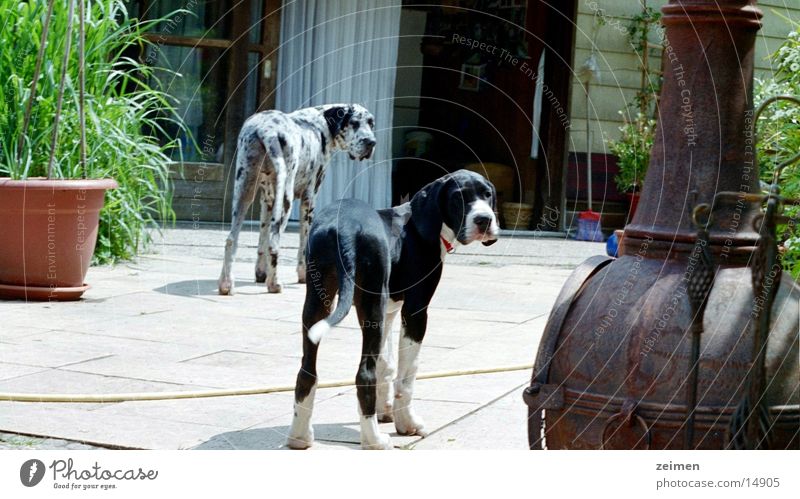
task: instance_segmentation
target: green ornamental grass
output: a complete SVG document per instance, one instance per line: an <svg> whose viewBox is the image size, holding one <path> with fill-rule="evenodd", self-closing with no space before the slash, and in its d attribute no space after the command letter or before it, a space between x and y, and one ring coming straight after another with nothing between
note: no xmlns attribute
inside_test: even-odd
<svg viewBox="0 0 800 499"><path fill-rule="evenodd" d="M140 62L139 56L148 43L143 34L162 19L142 21L128 17L127 9L121 0L86 1L86 121L88 178L115 178L120 188L108 192L106 204L100 215L100 228L94 259L96 263L105 263L134 257L149 242L148 229L158 226L157 221L174 221L168 172L172 149L178 146L177 140L159 141L155 136L168 121L184 128L155 74L156 69ZM77 28L67 35L68 0L56 0L30 124L19 155L18 148L47 6L47 1L0 0L0 177L23 179L46 176L62 60L67 36L72 36L72 54L68 64L65 94L53 178L80 178L79 145Z"/></svg>

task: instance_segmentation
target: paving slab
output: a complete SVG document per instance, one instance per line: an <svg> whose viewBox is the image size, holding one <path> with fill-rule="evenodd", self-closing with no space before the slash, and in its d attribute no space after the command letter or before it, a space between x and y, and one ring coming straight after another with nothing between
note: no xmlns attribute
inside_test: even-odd
<svg viewBox="0 0 800 499"><path fill-rule="evenodd" d="M0 302L0 392L75 393L112 393L178 391L261 386L293 386L302 353L300 320L306 287L296 282L295 270L298 236L294 230L285 234L278 272L284 283L283 294L268 294L264 285L252 282L257 240L256 227L245 227L235 265L236 295L219 297L216 288L226 233L225 226L174 227L157 233L148 252L134 261L90 268L87 280L92 286L81 301L69 303ZM439 289L429 308L429 326L420 356L420 372L462 370L532 364L549 311L572 268L590 256L604 252L602 244L555 239L507 237L490 247L469 245L448 256ZM174 449L283 449L292 416L292 392L256 396L102 404L0 402L0 448L71 448L92 447ZM392 423L380 425L398 448L441 449L460 448L520 449L526 447L525 408L519 393L531 374L526 370L418 381L414 395L417 410L426 422L427 438L396 436ZM358 448L357 399L353 387L318 390L314 422L317 439L313 450L346 450ZM362 340L354 312L321 343L318 370L322 382L355 378ZM393 340L397 341L399 325L395 324Z"/></svg>
<svg viewBox="0 0 800 499"><path fill-rule="evenodd" d="M411 449L430 450L434 449L451 450L493 450L502 445L502 448L523 450L528 448L527 439L527 407L520 403L524 384L517 387L501 398L473 412L420 440L411 444Z"/></svg>
<svg viewBox="0 0 800 499"><path fill-rule="evenodd" d="M26 450L30 449L45 450L95 450L102 448L68 440L47 438L33 437L25 435L13 434L0 432L0 450Z"/></svg>

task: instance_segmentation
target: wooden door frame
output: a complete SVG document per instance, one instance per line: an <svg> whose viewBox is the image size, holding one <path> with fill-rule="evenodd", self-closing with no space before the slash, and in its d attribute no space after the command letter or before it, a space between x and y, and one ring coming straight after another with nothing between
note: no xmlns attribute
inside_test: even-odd
<svg viewBox="0 0 800 499"><path fill-rule="evenodd" d="M233 12L232 33L243 33L234 40L230 48L231 69L228 81L228 97L225 107L224 171L223 210L221 221L230 222L232 198L231 193L234 180L234 166L238 134L247 116L244 108L248 59L251 52L259 53L259 80L257 98L257 111L274 108L277 76L282 0L260 0L264 3L262 14L261 44L257 45L249 44L247 36L243 35L250 27L250 8L252 0L240 0L239 7Z"/></svg>
<svg viewBox="0 0 800 499"><path fill-rule="evenodd" d="M557 229L563 231L566 212L565 190L568 158L568 148L569 130L564 126L563 117L564 112L571 123L571 97L575 42L575 26L577 22L578 0L532 0L543 3L547 11L545 37L547 41L544 86L553 92L553 102L557 102L561 105L562 113L557 113L557 106L551 105L543 98L543 108L548 110L543 113L541 122L542 150L536 171L536 194L534 202L534 226L549 230L556 229L550 224L556 223ZM557 221L553 220L552 213L557 213Z"/></svg>
<svg viewBox="0 0 800 499"><path fill-rule="evenodd" d="M199 164L185 163L185 167L201 167L217 172L205 174L209 177L221 179L220 185L211 189L223 201L219 221L229 221L234 164L238 134L249 112L245 110L246 88L245 82L248 75L249 54L254 53L259 55L258 72L257 102L256 111L274 108L277 82L278 53L280 33L282 0L235 0L230 14L230 34L228 38L210 38L179 36L160 33L149 33L144 36L153 43L194 48L214 48L222 50L221 58L228 58L228 73L222 113L224 135L222 139L224 151L222 163L206 162ZM251 11L252 2L263 2L259 43L251 43L249 33L252 28ZM142 16L146 18L149 4L154 0L139 0ZM175 178L182 178L179 172Z"/></svg>

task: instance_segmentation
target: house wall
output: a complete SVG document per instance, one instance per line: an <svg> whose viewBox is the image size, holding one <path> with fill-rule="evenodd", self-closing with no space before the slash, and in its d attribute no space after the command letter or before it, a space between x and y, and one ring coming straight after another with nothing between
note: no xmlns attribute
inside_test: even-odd
<svg viewBox="0 0 800 499"><path fill-rule="evenodd" d="M591 53L594 14L598 7L605 13L606 24L600 27L596 39L598 64L600 71L599 81L594 81L590 87L590 112L592 131L592 152L597 153L608 153L604 139L618 139L622 118L619 112L631 102L640 84L639 59L630 44L625 31L632 17L641 11L640 3L627 0L578 0L579 5L574 62L574 68L578 69ZM791 30L791 25L777 14L800 22L800 2L780 0L764 0L757 3L764 14L763 27L757 36L755 61L756 78L769 77L771 71L768 56L776 50ZM573 76L571 110L572 123L569 152L586 152L586 99L583 85ZM650 68L659 71L661 62L658 51L651 51ZM666 0L649 1L647 5L659 9L666 4ZM658 42L656 33L651 33L650 41Z"/></svg>
<svg viewBox="0 0 800 499"><path fill-rule="evenodd" d="M404 8L401 12L398 46L397 69L395 92L392 151L394 159L404 155L404 135L415 128L419 122L421 85L423 66L423 56L420 50L420 43L425 30L427 13L422 10Z"/></svg>

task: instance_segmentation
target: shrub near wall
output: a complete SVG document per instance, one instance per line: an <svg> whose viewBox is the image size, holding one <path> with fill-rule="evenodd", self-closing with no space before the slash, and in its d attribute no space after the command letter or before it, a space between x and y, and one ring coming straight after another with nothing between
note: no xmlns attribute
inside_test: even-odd
<svg viewBox="0 0 800 499"><path fill-rule="evenodd" d="M770 106L762 115L757 125L759 138L757 151L762 180L770 184L776 166L800 152L800 108L791 103L779 102ZM800 97L800 24L792 23L794 28L785 41L772 57L772 63L775 70L773 78L766 80L757 80L754 100L756 106L769 97L777 95L788 95ZM800 228L794 224L778 228L784 233L785 241L784 268L792 273L796 280L800 278ZM780 183L782 194L794 198L800 197L800 163L785 168ZM786 210L795 216L800 212L796 207Z"/></svg>

